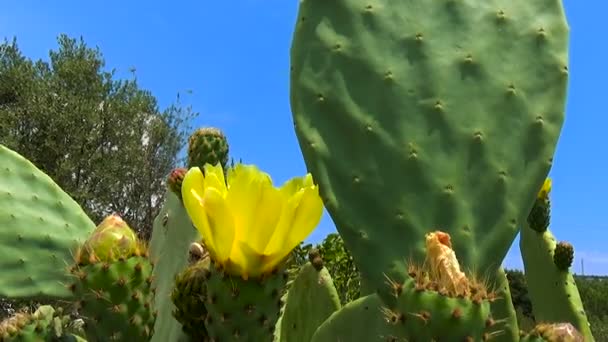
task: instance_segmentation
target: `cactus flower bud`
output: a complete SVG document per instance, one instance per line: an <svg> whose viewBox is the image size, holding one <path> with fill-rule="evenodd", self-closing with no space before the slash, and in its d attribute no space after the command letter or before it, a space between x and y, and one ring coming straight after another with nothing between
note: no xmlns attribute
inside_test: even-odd
<svg viewBox="0 0 608 342"><path fill-rule="evenodd" d="M170 190L181 200L182 196L181 192L182 184L184 177L188 170L184 168L177 168L172 170L167 180L167 184Z"/></svg>
<svg viewBox="0 0 608 342"><path fill-rule="evenodd" d="M103 220L97 227L89 238L84 244L81 250L81 258L89 259L93 258L99 261L111 261L119 259L121 257L128 257L137 251L138 244L136 235L122 218L117 215L110 215Z"/></svg>

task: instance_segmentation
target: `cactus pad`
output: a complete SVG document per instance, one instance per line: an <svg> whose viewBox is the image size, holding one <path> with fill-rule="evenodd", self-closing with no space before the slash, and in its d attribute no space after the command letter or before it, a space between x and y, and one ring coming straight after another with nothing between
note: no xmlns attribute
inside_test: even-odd
<svg viewBox="0 0 608 342"><path fill-rule="evenodd" d="M421 261L424 253L423 234L439 228L453 235L455 249L464 267L480 274L495 274L529 211L550 167L564 117L568 72L568 29L560 0L534 0L528 1L494 0L426 1L302 0L300 4L291 52L291 104L296 132L307 167L318 183L326 206L362 274L385 301L394 300L383 291L384 275L403 280L407 276L403 260L410 258Z"/></svg>
<svg viewBox="0 0 608 342"><path fill-rule="evenodd" d="M316 266L311 263L306 263L300 270L299 274L290 286L287 294L287 298L281 318L280 333L278 341L285 342L310 342L312 337L316 330L331 314L340 309L341 305L339 296L335 288L331 277L327 269L320 262ZM317 262L314 259L310 262Z"/></svg>
<svg viewBox="0 0 608 342"><path fill-rule="evenodd" d="M67 298L72 295L66 286L69 280L67 269L73 259L73 252L88 236L95 227L94 223L88 218L79 205L45 174L24 158L12 150L0 145L0 269L2 273L0 280L0 296L16 298L41 297Z"/></svg>
<svg viewBox="0 0 608 342"><path fill-rule="evenodd" d="M155 302L155 307L158 312L152 342L181 341L187 338L183 331L180 323L172 316L172 312L176 309L171 299L171 292L174 288L175 276L187 267L188 261L189 247L192 242L201 240L200 234L193 226L179 199L172 192L167 192L166 202L155 220L150 245L150 252L151 258L155 263L153 274L153 280L156 291Z"/></svg>

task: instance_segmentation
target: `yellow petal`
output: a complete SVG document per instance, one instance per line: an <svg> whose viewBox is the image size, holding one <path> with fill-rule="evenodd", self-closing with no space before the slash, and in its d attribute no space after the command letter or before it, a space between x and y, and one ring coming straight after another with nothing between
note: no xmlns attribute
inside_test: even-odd
<svg viewBox="0 0 608 342"><path fill-rule="evenodd" d="M305 189L302 197L296 210L292 223L291 230L284 242L284 248L291 252L298 244L309 236L319 223L323 212L323 203L318 193L318 187L310 187Z"/></svg>
<svg viewBox="0 0 608 342"><path fill-rule="evenodd" d="M211 254L214 255L216 250L214 237L211 232L206 213L203 207L204 185L204 175L198 167L194 167L189 170L184 177L182 184L182 198L185 209L193 224L201 234L205 240L205 244Z"/></svg>
<svg viewBox="0 0 608 342"><path fill-rule="evenodd" d="M245 280L250 277L255 277L260 275L264 267L266 261L266 257L252 249L246 241L240 241L236 247L239 251L240 258L238 262L234 262L240 266L241 265L239 274L241 274Z"/></svg>
<svg viewBox="0 0 608 342"><path fill-rule="evenodd" d="M229 190L227 195L227 199L233 214L235 225L235 241L246 241L253 233L251 227L260 198L262 194L261 190L264 183L271 183L270 177L266 174L258 170L256 166L239 164L235 168L230 170L228 177Z"/></svg>
<svg viewBox="0 0 608 342"><path fill-rule="evenodd" d="M220 192L214 188L208 187L205 191L203 199L203 206L207 215L210 234L213 238L215 246L217 262L225 263L231 255L232 248L235 237L235 227L232 213L226 201Z"/></svg>
<svg viewBox="0 0 608 342"><path fill-rule="evenodd" d="M313 231L320 221L323 209L323 204L321 199L318 194L318 187L310 187L300 191L290 199L279 224L272 238L271 242L267 247L265 251L265 255L276 255L280 259L288 254Z"/></svg>
<svg viewBox="0 0 608 342"><path fill-rule="evenodd" d="M218 163L215 167L207 163L204 167L205 188L210 187L215 188L221 193L224 198L227 191L226 184L224 176L224 172L220 163Z"/></svg>
<svg viewBox="0 0 608 342"><path fill-rule="evenodd" d="M263 254L270 240L273 235L280 218L284 203L284 199L279 190L274 187L271 182L262 182L260 193L261 193L251 224L249 233L244 240L252 250L259 254Z"/></svg>
<svg viewBox="0 0 608 342"><path fill-rule="evenodd" d="M306 187L313 186L313 180L311 174L308 174L303 177L296 177L289 180L282 185L280 189L281 193L288 197L288 198L292 196L297 192Z"/></svg>

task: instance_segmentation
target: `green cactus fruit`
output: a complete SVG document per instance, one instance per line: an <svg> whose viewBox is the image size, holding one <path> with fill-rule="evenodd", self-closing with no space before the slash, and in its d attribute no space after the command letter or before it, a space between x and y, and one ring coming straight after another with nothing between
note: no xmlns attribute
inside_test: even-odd
<svg viewBox="0 0 608 342"><path fill-rule="evenodd" d="M206 295L206 280L209 275L210 260L208 256L188 267L182 272L176 276L175 282L175 286L171 294L172 301L176 308L173 312L173 315L177 321L181 323L184 331L193 341L205 341L208 337L204 323L207 316L207 312L205 307Z"/></svg>
<svg viewBox="0 0 608 342"><path fill-rule="evenodd" d="M510 0L408 1L368 0L300 1L291 51L290 99L295 129L307 168L317 182L326 207L363 277L388 303L396 300L384 290L385 274L398 281L407 279L403 259L422 260L424 252L423 235L439 228L451 234L463 267L479 274L495 275L532 206L538 189L549 171L564 118L568 75L568 29L561 0L536 0L516 2Z"/></svg>
<svg viewBox="0 0 608 342"><path fill-rule="evenodd" d="M549 225L550 215L550 200L547 198L537 198L527 218L528 226L532 229L540 233L544 232L548 229Z"/></svg>
<svg viewBox="0 0 608 342"><path fill-rule="evenodd" d="M0 296L12 298L69 298L72 294L64 285L70 280L66 267L73 260L73 252L89 235L96 226L87 216L78 204L45 174L24 158L12 150L0 145L0 273Z"/></svg>
<svg viewBox="0 0 608 342"><path fill-rule="evenodd" d="M261 341L273 341L274 331L282 305L281 299L284 293L288 276L286 271L282 268L276 269L271 273L261 277L244 279L239 276L232 276L219 269L212 260L207 284L207 299L205 305L208 313L205 324L210 340L221 341L231 341L235 340L256 342Z"/></svg>
<svg viewBox="0 0 608 342"><path fill-rule="evenodd" d="M69 285L78 301L81 313L86 317L84 329L90 342L104 341L134 341L149 340L152 336L156 313L153 306L154 292L152 285L152 264L149 260L146 246L134 237L134 233L119 217L111 216L104 220L76 254L76 264L70 269L75 281ZM110 249L111 244L119 247Z"/></svg>
<svg viewBox="0 0 608 342"><path fill-rule="evenodd" d="M554 252L553 259L556 266L559 270L564 271L568 271L572 264L574 259L574 248L570 243L566 242L559 242L556 246Z"/></svg>
<svg viewBox="0 0 608 342"><path fill-rule="evenodd" d="M567 269L571 265L574 251L570 244L558 244L550 229L542 231L533 228L526 222L520 231L520 250L522 257L529 297L532 304L532 310L536 321L553 323L564 322L570 322L584 337L585 342L593 342L594 340L578 289L573 275ZM546 207L546 212L550 213L550 204L547 190L544 196L539 196ZM550 217L546 216L546 221L550 222Z"/></svg>
<svg viewBox="0 0 608 342"><path fill-rule="evenodd" d="M492 331L496 322L491 316L490 304L496 297L495 293L488 285L461 271L455 254L451 247L450 236L444 232L436 231L426 235L427 254L426 263L421 267L412 262L408 262L408 279L403 283L388 279L388 285L397 302L395 307L384 309L387 321L399 327L400 336L408 340L429 341L485 341L501 333Z"/></svg>
<svg viewBox="0 0 608 342"><path fill-rule="evenodd" d="M174 193L177 197L181 199L181 192L182 182L185 175L187 171L187 169L183 168L175 168L177 169L172 170L170 174L167 179L167 182L169 190Z"/></svg>
<svg viewBox="0 0 608 342"><path fill-rule="evenodd" d="M389 324L381 313L384 308L382 300L376 293L359 298L347 304L339 310L335 312L317 329L310 342L363 341L375 342L390 341L407 341L400 336L399 326L393 324Z"/></svg>
<svg viewBox="0 0 608 342"><path fill-rule="evenodd" d="M193 241L201 241L201 236L193 226L180 200L169 190L166 195L166 201L161 209L154 222L152 235L149 247L151 258L155 263L153 274L153 284L156 290L155 301L155 307L158 313L151 342L166 342L187 341L188 337L183 331L182 326L172 315L176 308L171 299L171 295L175 282L175 277L188 266L189 250Z"/></svg>
<svg viewBox="0 0 608 342"><path fill-rule="evenodd" d="M317 250L312 250L309 254L309 262L303 266L297 276L289 286L280 321L276 326L279 331L274 342L310 342L313 335L317 329L327 318L341 307L340 299L329 272L323 265L323 261Z"/></svg>
<svg viewBox="0 0 608 342"><path fill-rule="evenodd" d="M188 168L197 167L202 167L206 164L217 165L219 162L225 170L228 162L229 146L226 138L223 132L217 128L209 127L197 129L189 138L188 157Z"/></svg>
<svg viewBox="0 0 608 342"><path fill-rule="evenodd" d="M76 340L68 334L64 335L63 329L67 326L70 317L62 315L62 309L55 310L52 306L44 305L38 308L34 313L18 313L0 322L0 342L18 342L61 341L72 341Z"/></svg>
<svg viewBox="0 0 608 342"><path fill-rule="evenodd" d="M550 324L542 323L536 326L530 333L524 334L520 340L522 342L544 341L549 342L586 342L586 341L578 330L570 323L554 323Z"/></svg>

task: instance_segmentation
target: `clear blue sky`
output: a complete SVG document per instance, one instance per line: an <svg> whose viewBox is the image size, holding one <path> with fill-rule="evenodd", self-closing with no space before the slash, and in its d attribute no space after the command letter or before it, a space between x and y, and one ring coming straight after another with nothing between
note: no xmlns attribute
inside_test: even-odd
<svg viewBox="0 0 608 342"><path fill-rule="evenodd" d="M289 50L298 0L166 1L106 1L57 0L53 1L5 0L0 2L0 38L17 36L20 47L31 58L46 58L49 50L56 48L56 37L61 33L83 37L89 45L100 47L109 67L117 69L122 77L129 77L128 69L135 66L140 84L154 93L163 108L173 100L178 91L193 90L193 94L181 98L202 114L195 124L219 126L228 134L233 156L258 165L280 183L293 176L305 174L305 168L292 125L289 102ZM607 107L608 53L606 19L608 4L605 0L564 0L571 30L570 85L566 121L558 147L551 175L554 179L552 229L559 240L567 240L574 244L576 251L575 272L580 273L580 257L584 258L585 274L608 274L608 201L604 192L608 189L608 112ZM326 214L319 227L310 237L309 241L318 241L336 228ZM505 262L507 267L522 267L516 241Z"/></svg>

